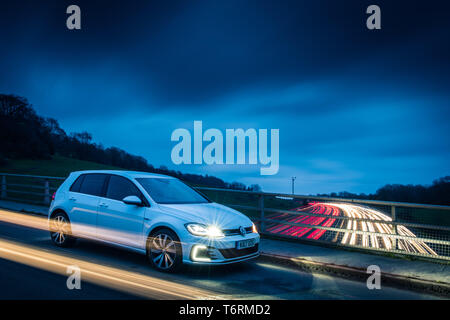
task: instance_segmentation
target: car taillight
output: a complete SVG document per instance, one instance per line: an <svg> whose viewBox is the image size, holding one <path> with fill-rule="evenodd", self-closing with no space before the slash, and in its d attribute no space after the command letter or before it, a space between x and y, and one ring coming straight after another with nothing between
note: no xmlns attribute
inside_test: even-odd
<svg viewBox="0 0 450 320"><path fill-rule="evenodd" d="M52 195L52 201L56 200L55 199L56 192L55 191Z"/></svg>

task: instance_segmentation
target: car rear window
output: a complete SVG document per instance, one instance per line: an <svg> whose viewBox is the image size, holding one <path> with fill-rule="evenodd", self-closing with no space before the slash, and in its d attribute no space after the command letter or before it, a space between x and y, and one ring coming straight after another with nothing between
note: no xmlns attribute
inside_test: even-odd
<svg viewBox="0 0 450 320"><path fill-rule="evenodd" d="M81 186L79 192L82 193L97 196L101 196L106 178L107 178L107 175L103 174L86 174L81 184Z"/></svg>
<svg viewBox="0 0 450 320"><path fill-rule="evenodd" d="M80 188L83 181L85 175L80 175L75 181L70 188L70 191L73 192L80 192Z"/></svg>

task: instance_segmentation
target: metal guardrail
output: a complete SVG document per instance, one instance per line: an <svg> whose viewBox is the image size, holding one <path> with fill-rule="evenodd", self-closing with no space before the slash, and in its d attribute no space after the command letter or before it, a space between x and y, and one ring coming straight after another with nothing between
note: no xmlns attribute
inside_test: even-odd
<svg viewBox="0 0 450 320"><path fill-rule="evenodd" d="M257 192L215 188L196 187L213 200L244 212L258 225L260 233L286 238L338 246L385 252L450 261L450 206L432 205L397 202L336 198ZM65 178L44 176L23 175L0 173L0 199L5 199L43 204L50 204L52 194Z"/></svg>
<svg viewBox="0 0 450 320"><path fill-rule="evenodd" d="M198 189L215 201L245 212L258 224L260 233L291 239L297 239L330 245L356 248L366 250L385 252L411 256L417 256L441 260L450 260L450 206L369 200L351 199L257 192L203 187ZM253 205L243 205L232 201L236 199L240 202L253 202Z"/></svg>
<svg viewBox="0 0 450 320"><path fill-rule="evenodd" d="M60 177L40 176L16 174L0 173L0 199L16 200L49 205L51 200L51 193L57 190L57 188L61 182L66 178ZM40 192L36 190L42 190Z"/></svg>

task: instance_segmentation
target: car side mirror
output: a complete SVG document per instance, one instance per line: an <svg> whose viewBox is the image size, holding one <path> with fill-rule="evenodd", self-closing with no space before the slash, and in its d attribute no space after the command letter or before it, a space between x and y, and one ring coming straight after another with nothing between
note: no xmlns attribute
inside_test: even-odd
<svg viewBox="0 0 450 320"><path fill-rule="evenodd" d="M129 196L125 197L122 201L126 204L131 205L141 206L142 204L141 198L140 200L139 197L132 195L133 196Z"/></svg>

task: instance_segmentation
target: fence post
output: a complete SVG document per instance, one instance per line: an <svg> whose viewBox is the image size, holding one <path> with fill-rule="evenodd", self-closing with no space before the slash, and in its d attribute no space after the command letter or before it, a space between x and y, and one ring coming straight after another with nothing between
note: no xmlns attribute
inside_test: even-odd
<svg viewBox="0 0 450 320"><path fill-rule="evenodd" d="M262 193L259 198L259 202L260 216L260 233L262 233L265 231L265 227L264 206L264 196Z"/></svg>
<svg viewBox="0 0 450 320"><path fill-rule="evenodd" d="M391 217L393 222L396 222L396 208L393 204L391 207ZM395 238L394 245L394 249L397 250L398 248L398 238ZM397 229L397 225L393 225L393 232L396 236L398 234Z"/></svg>
<svg viewBox="0 0 450 320"><path fill-rule="evenodd" d="M44 183L44 203L46 204L50 204L50 194L49 185L49 181L46 179Z"/></svg>
<svg viewBox="0 0 450 320"><path fill-rule="evenodd" d="M1 185L1 192L0 197L1 199L5 199L7 197L6 192L6 176L2 176Z"/></svg>

